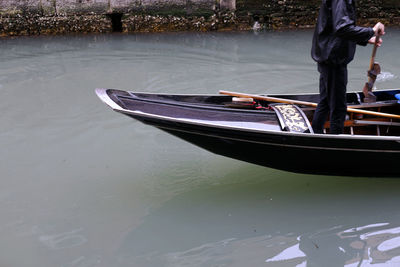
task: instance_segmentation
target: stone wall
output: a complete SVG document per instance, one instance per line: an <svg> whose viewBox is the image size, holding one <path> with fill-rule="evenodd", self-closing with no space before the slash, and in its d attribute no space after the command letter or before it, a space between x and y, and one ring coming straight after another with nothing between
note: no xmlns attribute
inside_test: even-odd
<svg viewBox="0 0 400 267"><path fill-rule="evenodd" d="M54 34L104 32L120 31L125 32L191 31L230 30L250 30L256 21L264 28L275 29L313 27L321 0L0 0L0 36ZM359 17L362 24L371 25L378 19L390 25L400 25L400 0L358 0Z"/></svg>
<svg viewBox="0 0 400 267"><path fill-rule="evenodd" d="M360 22L368 25L372 24L376 22L377 18L381 21L388 25L396 26L400 26L400 0L358 0Z"/></svg>
<svg viewBox="0 0 400 267"><path fill-rule="evenodd" d="M118 31L127 32L187 31L231 30L232 29L241 30L242 25L237 20L234 12L235 6L235 0L0 0L0 36L27 35L77 33L106 32Z"/></svg>
<svg viewBox="0 0 400 267"><path fill-rule="evenodd" d="M263 23L268 28L276 29L287 28L292 28L313 27L318 13L321 0L250 0L236 0L236 13L238 17L243 17L248 16ZM358 24L372 26L378 20L392 26L400 26L400 0L355 0L357 4L358 14Z"/></svg>

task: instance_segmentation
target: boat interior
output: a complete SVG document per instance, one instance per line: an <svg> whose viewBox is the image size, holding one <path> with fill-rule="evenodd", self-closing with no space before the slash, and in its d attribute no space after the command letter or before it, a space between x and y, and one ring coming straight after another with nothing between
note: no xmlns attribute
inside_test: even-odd
<svg viewBox="0 0 400 267"><path fill-rule="evenodd" d="M285 115L281 116L277 110L278 103L271 101L249 98L237 97L226 95L177 95L136 93L111 89L107 93L112 100L125 109L151 114L207 122L260 129L264 129L312 133L311 123L315 108L308 105L292 105L299 112L289 118L302 117L305 127L300 129L287 127L294 124L285 120ZM362 92L347 93L348 108L370 111L374 114L363 114L356 112L348 112L346 117L344 134L353 135L394 136L400 136L400 106L395 94L400 94L400 90L389 90L375 91L376 101L371 103L363 103L364 97ZM318 94L305 94L301 95L274 95L276 98L317 103L319 98ZM329 120L325 125L325 132L329 134Z"/></svg>
<svg viewBox="0 0 400 267"><path fill-rule="evenodd" d="M361 92L347 93L347 101L348 107L355 110L372 111L371 114L364 114L356 112L347 112L344 128L344 134L353 135L391 136L400 136L400 103L398 99L396 99L396 94L400 94L400 90L385 90L374 92L377 101L366 103L364 101L364 94ZM275 98L298 100L313 103L317 103L319 99L319 95L311 94L309 95L274 95ZM302 111L307 121L311 124L315 110L315 107L311 107L307 105L298 105ZM268 107L275 105L275 103L267 101L257 100L257 105ZM328 134L330 125L329 120L326 121L324 132ZM302 132L308 132L307 130Z"/></svg>
<svg viewBox="0 0 400 267"><path fill-rule="evenodd" d="M376 97L376 101L368 103L364 103L364 94L360 92L347 93L347 102L348 108L359 110L363 110L375 112L377 114L363 114L355 112L347 112L344 128L344 134L353 135L393 136L400 136L400 105L396 95L400 93L400 90L385 90L373 92ZM307 106L300 106L311 123L314 114L315 108ZM301 96L296 96L298 99L318 103L318 95ZM324 132L329 133L329 128L330 124L328 120L326 123ZM385 116L388 115L396 115L394 116Z"/></svg>

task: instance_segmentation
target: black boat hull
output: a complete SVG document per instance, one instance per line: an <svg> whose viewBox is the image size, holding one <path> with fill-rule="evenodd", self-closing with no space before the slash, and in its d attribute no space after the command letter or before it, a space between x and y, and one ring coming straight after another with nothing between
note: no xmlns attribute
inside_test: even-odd
<svg viewBox="0 0 400 267"><path fill-rule="evenodd" d="M216 154L266 167L298 173L325 175L371 177L393 177L399 175L400 149L400 142L392 140L348 139L337 137L336 140L304 134L268 133L234 131L218 127L208 127L182 123L141 117L125 114L146 124L151 125L188 142Z"/></svg>

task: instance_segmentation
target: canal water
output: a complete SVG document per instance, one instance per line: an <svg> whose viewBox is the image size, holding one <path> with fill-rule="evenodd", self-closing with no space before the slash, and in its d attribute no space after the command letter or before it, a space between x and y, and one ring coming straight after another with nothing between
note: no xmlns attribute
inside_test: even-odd
<svg viewBox="0 0 400 267"><path fill-rule="evenodd" d="M25 37L0 40L0 266L61 266L65 267L110 266L382 266L399 266L400 260L400 179L359 178L304 175L269 169L212 154L158 130L117 114L103 104L95 95L94 89L99 87L151 92L180 93L217 93L219 89L256 93L313 93L318 91L318 76L315 63L309 58L312 30L294 32L196 33L67 36L55 37ZM378 51L377 59L381 64L383 72L377 83L378 89L400 87L400 66L398 56L400 52L400 30L388 29L384 44ZM364 84L372 49L359 47L355 59L349 66L349 90L360 90ZM275 157L266 150L264 157Z"/></svg>

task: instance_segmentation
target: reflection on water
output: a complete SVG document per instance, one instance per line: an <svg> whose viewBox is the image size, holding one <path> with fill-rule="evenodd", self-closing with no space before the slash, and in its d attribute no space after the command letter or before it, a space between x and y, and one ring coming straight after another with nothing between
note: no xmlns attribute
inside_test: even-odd
<svg viewBox="0 0 400 267"><path fill-rule="evenodd" d="M256 176L248 177L245 182L237 182L237 173L232 173L222 179L222 184L192 190L179 194L145 217L142 224L133 230L125 239L118 251L120 262L124 264L136 263L140 266L229 266L365 266L378 263L395 263L400 253L400 243L398 239L400 235L400 215L395 212L395 206L392 197L384 197L395 193L400 185L396 180L381 181L379 185L360 179L338 178L322 181L317 177L302 175L288 178L277 172L272 180ZM245 168L244 172L252 172Z"/></svg>
<svg viewBox="0 0 400 267"><path fill-rule="evenodd" d="M0 185L0 266L7 266L241 266L364 266L397 265L400 255L400 214L396 211L400 200L400 179L360 179L293 174L256 166L211 154L165 133L112 112L94 95L94 88L101 87L129 89L140 91L175 93L216 93L220 90L244 91L251 93L275 93L318 92L318 74L309 54L312 31L251 33L100 35L0 39ZM400 31L389 29L378 56L383 72L376 84L378 88L397 88L400 66L392 56L399 53ZM365 82L371 47L358 49L355 61L349 66L349 90L360 90ZM274 157L266 150L265 157Z"/></svg>

